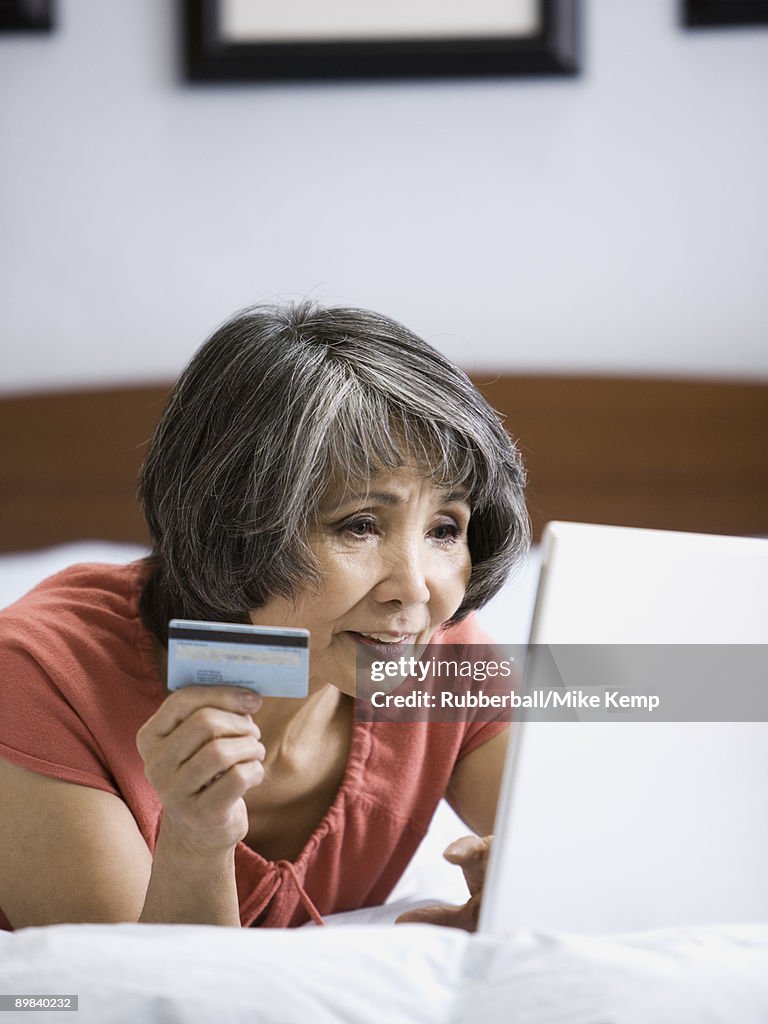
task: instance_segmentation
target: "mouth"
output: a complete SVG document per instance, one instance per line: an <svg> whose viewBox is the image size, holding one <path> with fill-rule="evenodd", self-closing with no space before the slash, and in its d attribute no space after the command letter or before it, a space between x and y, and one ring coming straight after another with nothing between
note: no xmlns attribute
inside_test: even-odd
<svg viewBox="0 0 768 1024"><path fill-rule="evenodd" d="M366 633L354 631L348 631L348 635L352 638L355 643L360 645L369 651L378 653L383 658L391 658L396 657L401 653L403 648L416 643L418 634L414 633L404 634L380 633Z"/></svg>

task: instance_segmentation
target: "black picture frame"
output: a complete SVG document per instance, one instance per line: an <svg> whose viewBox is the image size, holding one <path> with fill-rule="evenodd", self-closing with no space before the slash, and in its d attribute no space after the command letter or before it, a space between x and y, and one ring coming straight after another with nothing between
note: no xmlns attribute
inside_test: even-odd
<svg viewBox="0 0 768 1024"><path fill-rule="evenodd" d="M50 31L54 26L54 0L0 0L0 32L41 32Z"/></svg>
<svg viewBox="0 0 768 1024"><path fill-rule="evenodd" d="M681 0L681 12L683 25L690 28L707 28L728 26L768 24L768 0Z"/></svg>
<svg viewBox="0 0 768 1024"><path fill-rule="evenodd" d="M219 0L181 0L184 45L183 58L185 77L192 82L241 82L307 80L458 77L545 75L577 75L580 70L580 34L581 0L538 0L540 8L539 29L534 35L487 38L372 40L302 42L236 43L217 37Z"/></svg>

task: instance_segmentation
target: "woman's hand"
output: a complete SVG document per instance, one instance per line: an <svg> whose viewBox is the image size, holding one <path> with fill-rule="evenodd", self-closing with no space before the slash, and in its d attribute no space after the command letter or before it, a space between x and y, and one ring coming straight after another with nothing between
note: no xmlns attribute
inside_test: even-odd
<svg viewBox="0 0 768 1024"><path fill-rule="evenodd" d="M198 856L215 856L230 850L247 835L249 822L243 795L263 780L265 751L260 739L260 731L250 715L261 706L261 698L247 690L236 687L191 686L171 694L137 733L137 747L144 761L146 776L156 791L163 806L162 833L188 853Z"/></svg>
<svg viewBox="0 0 768 1024"><path fill-rule="evenodd" d="M432 905L405 912L396 919L396 923L422 923L461 928L474 933L477 927L487 864L493 836L478 837L473 835L464 837L454 842L445 850L443 855L450 863L461 866L470 894L469 900L461 906L439 905Z"/></svg>

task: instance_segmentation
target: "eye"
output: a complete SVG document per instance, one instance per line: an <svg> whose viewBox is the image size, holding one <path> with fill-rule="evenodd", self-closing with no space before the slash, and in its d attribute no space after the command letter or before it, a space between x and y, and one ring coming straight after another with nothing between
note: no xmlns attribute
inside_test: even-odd
<svg viewBox="0 0 768 1024"><path fill-rule="evenodd" d="M341 526L341 530L357 538L363 538L373 533L375 529L375 525L374 520L369 517L361 517L349 521Z"/></svg>
<svg viewBox="0 0 768 1024"><path fill-rule="evenodd" d="M450 522L445 522L437 525L431 531L432 535L437 542L443 544L450 544L456 541L460 535L460 530L456 523Z"/></svg>

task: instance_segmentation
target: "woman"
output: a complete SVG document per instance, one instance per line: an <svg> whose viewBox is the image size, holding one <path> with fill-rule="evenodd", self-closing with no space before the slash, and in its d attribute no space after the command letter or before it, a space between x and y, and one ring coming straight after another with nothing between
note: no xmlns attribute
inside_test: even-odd
<svg viewBox="0 0 768 1024"><path fill-rule="evenodd" d="M483 641L470 613L494 595L529 542L522 467L513 442L465 375L407 329L372 312L302 306L245 310L212 334L182 375L153 437L141 477L140 495L155 547L150 558L125 566L77 565L49 579L0 615L3 678L0 717L0 925L6 928L71 921L133 921L285 926L384 901L417 847L442 795L479 836L455 843L449 858L463 867L473 895L466 907L408 917L473 927L506 743L504 723L366 723L353 720L355 653L414 643ZM310 685L307 699L260 698L237 687L191 687L169 694L164 681L168 620L174 617L310 629Z"/></svg>

